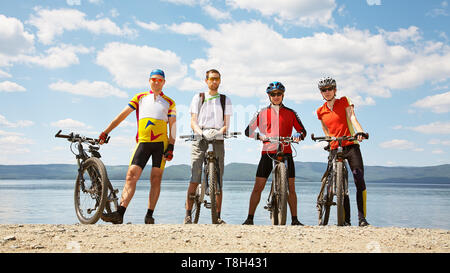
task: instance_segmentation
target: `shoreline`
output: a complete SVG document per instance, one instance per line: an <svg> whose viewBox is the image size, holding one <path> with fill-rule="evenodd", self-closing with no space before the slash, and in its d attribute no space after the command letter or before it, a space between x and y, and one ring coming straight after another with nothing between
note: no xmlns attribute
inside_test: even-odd
<svg viewBox="0 0 450 273"><path fill-rule="evenodd" d="M440 229L409 228L395 227L360 227L354 226L348 227L326 226L264 226L222 225L200 224L196 225L166 224L147 225L141 224L132 224L112 225L108 224L86 225L77 224L73 225L53 224L0 224L0 253L69 253L73 252L84 253L450 253L450 230Z"/></svg>

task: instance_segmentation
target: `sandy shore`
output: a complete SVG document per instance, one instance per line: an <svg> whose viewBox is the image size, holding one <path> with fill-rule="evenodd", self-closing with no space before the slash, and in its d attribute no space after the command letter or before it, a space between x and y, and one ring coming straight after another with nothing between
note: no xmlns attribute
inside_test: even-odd
<svg viewBox="0 0 450 273"><path fill-rule="evenodd" d="M385 253L432 253L439 252L450 253L450 230L413 228L345 227L329 226L325 227L313 226L253 226L231 225L170 225L164 224L148 225L134 224L112 225L108 224L94 225L6 224L2 224L0 228L0 253L71 252L120 253L124 252L169 253L188 253L195 252L208 253L212 252L229 253L327 253L331 252L358 253L380 252Z"/></svg>

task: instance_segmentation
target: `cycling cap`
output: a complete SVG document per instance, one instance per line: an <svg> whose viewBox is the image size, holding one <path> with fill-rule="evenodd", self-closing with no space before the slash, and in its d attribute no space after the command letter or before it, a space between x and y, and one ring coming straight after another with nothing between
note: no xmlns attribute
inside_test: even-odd
<svg viewBox="0 0 450 273"><path fill-rule="evenodd" d="M318 86L319 89L323 89L324 87L328 87L330 86L336 88L336 82L333 78L329 77L324 77L326 78L323 78L319 81Z"/></svg>
<svg viewBox="0 0 450 273"><path fill-rule="evenodd" d="M153 69L155 70L151 71L150 75L150 79L153 75L159 75L163 77L164 79L165 77L165 75L163 70L159 69Z"/></svg>
<svg viewBox="0 0 450 273"><path fill-rule="evenodd" d="M279 90L283 92L285 92L285 88L284 86L281 82L275 81L271 83L270 83L266 90L267 93L269 93L275 90Z"/></svg>

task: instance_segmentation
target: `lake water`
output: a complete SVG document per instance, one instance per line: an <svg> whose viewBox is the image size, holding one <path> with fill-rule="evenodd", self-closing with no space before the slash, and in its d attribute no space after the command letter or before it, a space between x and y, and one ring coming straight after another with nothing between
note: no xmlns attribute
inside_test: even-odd
<svg viewBox="0 0 450 273"><path fill-rule="evenodd" d="M367 187L367 219L373 226L384 227L409 227L450 229L450 184L438 184L372 183L368 182ZM73 198L74 181L66 180L0 180L0 224L72 224L79 223L74 211ZM188 181L163 181L161 193L154 215L157 224L179 224L183 222L185 212L184 205ZM250 181L225 181L222 213L222 217L228 224L242 224L247 217L249 199L254 183ZM306 225L317 225L317 211L315 207L315 201L321 184L317 182L296 182L298 201L299 220ZM143 224L148 202L149 180L140 180L136 192L125 214L124 223ZM263 208L267 199L269 188L268 182L256 212L254 221L256 225L270 225L269 212ZM351 204L352 224L357 225L357 216L355 188L353 183L349 183ZM200 223L211 223L210 210L202 207ZM119 189L120 195L125 181L112 181L114 187ZM335 207L333 207L330 222L335 225ZM288 222L290 225L290 212L288 212ZM99 220L98 224L105 223Z"/></svg>

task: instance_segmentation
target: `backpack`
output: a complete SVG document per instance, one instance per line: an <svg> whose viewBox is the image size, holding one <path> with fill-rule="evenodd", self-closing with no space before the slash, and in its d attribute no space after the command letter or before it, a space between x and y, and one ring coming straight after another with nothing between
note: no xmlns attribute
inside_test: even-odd
<svg viewBox="0 0 450 273"><path fill-rule="evenodd" d="M224 121L225 112L226 96L222 94L220 94L220 101L223 113L223 119ZM200 100L199 101L199 112L200 114L200 110L205 100L205 93L201 92L203 93L199 93Z"/></svg>

